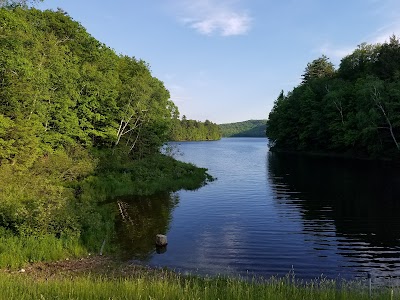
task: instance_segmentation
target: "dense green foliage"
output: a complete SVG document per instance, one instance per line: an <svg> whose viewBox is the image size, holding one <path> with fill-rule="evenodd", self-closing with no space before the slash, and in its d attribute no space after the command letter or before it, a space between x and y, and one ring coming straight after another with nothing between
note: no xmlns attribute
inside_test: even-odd
<svg viewBox="0 0 400 300"><path fill-rule="evenodd" d="M62 12L30 10L17 8L12 10L1 9L0 72L1 83L0 98L1 149L0 160L2 165L9 163L28 168L40 157L54 153L57 149L74 148L78 145L87 148L92 147L109 148L121 145L134 157L140 157L153 152L166 141L172 115L177 108L169 99L169 94L162 82L152 76L146 63L126 56L118 56L113 51L90 36L80 24L73 21Z"/></svg>
<svg viewBox="0 0 400 300"><path fill-rule="evenodd" d="M174 119L171 131L171 141L197 141L218 140L221 138L221 134L218 125L207 120L204 122L194 120L186 119L186 116L183 116L181 120L177 119L178 118Z"/></svg>
<svg viewBox="0 0 400 300"><path fill-rule="evenodd" d="M206 299L222 299L237 300L253 299L257 300L266 299L277 300L296 299L300 300L305 299L311 300L323 299L327 300L336 299L350 300L355 299L399 299L399 289L390 287L374 288L370 297L367 283L357 282L335 281L322 278L305 283L298 281L290 276L283 278L244 280L224 277L204 278L178 275L168 271L157 271L146 269L141 269L139 274L122 277L112 274L108 276L86 275L73 278L51 278L44 280L30 278L25 275L14 275L0 274L1 299L86 299Z"/></svg>
<svg viewBox="0 0 400 300"><path fill-rule="evenodd" d="M233 123L221 124L219 126L221 130L223 137L265 137L266 124L266 120L250 120L246 121Z"/></svg>
<svg viewBox="0 0 400 300"><path fill-rule="evenodd" d="M173 118L178 115L177 107L169 100L169 93L161 81L151 75L148 65L143 61L130 57L118 55L112 50L89 35L79 23L74 21L62 10L56 12L27 9L26 5L15 5L0 9L0 177L2 182L0 189L0 266L18 265L25 261L33 261L83 253L87 249L99 249L102 240L111 238L114 231L114 217L117 212L115 205L99 205L103 201L118 195L131 193L148 194L162 190L199 187L207 178L205 170L181 163L159 154L160 147L168 140ZM43 250L40 255L27 253L23 248L36 246ZM45 243L61 251L57 254L43 248ZM13 252L22 259L7 260Z"/></svg>
<svg viewBox="0 0 400 300"><path fill-rule="evenodd" d="M270 140L272 149L280 150L331 153L361 157L387 159L400 159L400 43L396 37L392 36L389 42L374 45L362 44L351 54L343 58L338 69L334 70L325 56L314 61L308 65L303 76L303 82L286 95L282 92L277 99L271 112L267 124L267 135Z"/></svg>

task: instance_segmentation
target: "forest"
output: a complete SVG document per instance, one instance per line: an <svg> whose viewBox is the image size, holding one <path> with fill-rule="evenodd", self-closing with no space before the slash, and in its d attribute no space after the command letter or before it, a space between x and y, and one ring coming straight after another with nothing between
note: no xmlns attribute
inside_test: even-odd
<svg viewBox="0 0 400 300"><path fill-rule="evenodd" d="M247 121L231 123L221 124L219 126L221 130L223 137L265 137L266 135L265 130L266 132L266 120L247 120Z"/></svg>
<svg viewBox="0 0 400 300"><path fill-rule="evenodd" d="M115 216L119 213L109 200L117 196L133 194L148 195L158 192L197 188L211 178L204 170L160 154L159 148L169 140L172 127L179 115L178 109L170 99L169 92L160 80L152 76L149 66L145 61L124 55L118 55L114 51L91 36L80 23L72 20L64 10L52 11L42 11L27 7L24 1L15 5L2 5L0 9L0 195L0 267L20 265L25 262L59 259L65 257L78 256L93 250L98 251L103 241L107 241L106 252L115 233Z"/></svg>
<svg viewBox="0 0 400 300"><path fill-rule="evenodd" d="M400 160L400 46L399 39L395 36L391 36L389 40L382 44L361 44L353 52L342 59L337 70L325 55L308 64L302 76L302 82L291 91L286 94L282 91L276 100L268 118L266 131L272 150L329 154L371 159Z"/></svg>
<svg viewBox="0 0 400 300"><path fill-rule="evenodd" d="M171 141L206 141L217 140L221 139L221 134L220 129L218 125L208 120L204 122L193 120L187 119L185 115L183 115L181 120L174 118L171 130Z"/></svg>

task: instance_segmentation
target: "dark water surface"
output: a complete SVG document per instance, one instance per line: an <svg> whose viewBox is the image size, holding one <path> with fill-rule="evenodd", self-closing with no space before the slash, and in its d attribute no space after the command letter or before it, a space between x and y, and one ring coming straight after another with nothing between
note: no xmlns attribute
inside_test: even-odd
<svg viewBox="0 0 400 300"><path fill-rule="evenodd" d="M209 173L219 179L196 191L181 191L177 193L156 195L150 199L126 199L122 202L130 219L120 226L124 247L132 259L140 258L149 265L167 267L184 272L203 274L256 275L268 277L272 275L284 276L293 269L297 278L310 279L322 276L351 279L364 278L369 271L377 281L391 278L391 282L399 282L400 273L400 170L383 163L272 153L268 152L267 139L245 138L232 138L214 142L188 142L175 144L182 155L177 158L209 169ZM165 253L157 254L154 248L154 237L158 232L167 234L169 244Z"/></svg>

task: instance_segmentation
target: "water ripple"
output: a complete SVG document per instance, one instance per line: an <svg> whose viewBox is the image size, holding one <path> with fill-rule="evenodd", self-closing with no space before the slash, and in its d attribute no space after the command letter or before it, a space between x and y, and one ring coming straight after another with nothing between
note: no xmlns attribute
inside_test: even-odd
<svg viewBox="0 0 400 300"><path fill-rule="evenodd" d="M168 251L161 255L153 255L149 263L204 274L253 274L261 276L284 275L293 269L299 278L315 278L323 274L332 278L342 277L347 278L365 277L365 273L371 273L377 278L400 278L400 221L396 213L400 210L400 192L395 182L400 177L390 169L348 161L273 154L268 153L267 141L263 139L224 139L220 142L206 143L183 143L179 146L184 155L180 159L208 168L210 173L219 179L195 192L179 191L179 203L173 212L168 234L169 240Z"/></svg>

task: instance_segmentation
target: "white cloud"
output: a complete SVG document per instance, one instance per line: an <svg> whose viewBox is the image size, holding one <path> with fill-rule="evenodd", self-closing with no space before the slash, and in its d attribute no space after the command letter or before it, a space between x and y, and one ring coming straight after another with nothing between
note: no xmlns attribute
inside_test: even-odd
<svg viewBox="0 0 400 300"><path fill-rule="evenodd" d="M372 43L383 43L389 41L389 39L393 34L397 36L398 38L400 35L400 23L398 20L379 29L370 37L369 38L369 42Z"/></svg>
<svg viewBox="0 0 400 300"><path fill-rule="evenodd" d="M390 37L394 34L399 38L400 32L400 3L396 0L387 0L382 2L375 1L374 11L374 15L373 17L381 21L382 26L374 32L366 37L362 42L366 42L372 44L388 42Z"/></svg>
<svg viewBox="0 0 400 300"><path fill-rule="evenodd" d="M371 17L381 20L382 26L370 34L361 38L355 43L351 45L341 46L333 45L333 43L324 43L315 51L321 54L326 54L333 62L338 63L344 57L350 54L355 50L357 46L363 43L374 44L388 42L390 38L393 34L400 38L400 5L398 0L388 0L384 1L378 0L370 0L366 1L371 5L371 11L370 9Z"/></svg>
<svg viewBox="0 0 400 300"><path fill-rule="evenodd" d="M318 54L323 54L327 56L332 62L337 64L344 57L350 54L356 49L352 46L353 47L335 47L333 46L329 43L325 43L317 49Z"/></svg>
<svg viewBox="0 0 400 300"><path fill-rule="evenodd" d="M182 86L177 84L169 84L171 85L167 85L167 87L170 93L170 99L176 104L182 103L188 100L190 100L190 98L187 94L186 88Z"/></svg>
<svg viewBox="0 0 400 300"><path fill-rule="evenodd" d="M399 39L400 35L400 22L394 22L387 25L377 30L372 34L363 39L358 41L358 43L350 46L336 47L330 43L326 43L320 46L315 52L325 55L331 59L331 61L337 64L339 63L341 59L350 54L355 50L357 46L365 42L368 44L376 44L380 43L381 44L389 41L390 38L394 33Z"/></svg>
<svg viewBox="0 0 400 300"><path fill-rule="evenodd" d="M224 36L245 35L251 28L252 20L247 11L236 7L235 2L239 1L219 0L175 0L175 4L181 12L180 20L189 27L194 29L199 33L205 35L219 35Z"/></svg>
<svg viewBox="0 0 400 300"><path fill-rule="evenodd" d="M239 14L232 12L222 12L218 14L213 14L200 19L195 19L188 22L190 27L196 29L199 33L207 35L219 34L223 36L243 35L243 34L247 33L250 28L250 21L249 17L245 14Z"/></svg>
<svg viewBox="0 0 400 300"><path fill-rule="evenodd" d="M170 98L175 104L179 104L187 102L192 102L195 97L189 93L191 87L196 87L202 89L206 89L209 85L208 75L207 71L201 70L197 72L193 72L191 78L180 78L175 74L171 73L165 74L162 77L166 87L170 93Z"/></svg>

